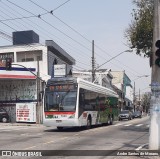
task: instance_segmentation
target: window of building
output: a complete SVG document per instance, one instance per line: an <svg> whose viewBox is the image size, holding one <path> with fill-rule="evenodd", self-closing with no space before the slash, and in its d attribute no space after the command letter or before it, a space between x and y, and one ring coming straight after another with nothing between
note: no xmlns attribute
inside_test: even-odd
<svg viewBox="0 0 160 159"><path fill-rule="evenodd" d="M34 61L34 58L26 58L22 59L22 62L25 62Z"/></svg>
<svg viewBox="0 0 160 159"><path fill-rule="evenodd" d="M42 61L42 50L35 50L33 51L25 51L17 52L17 62L24 62L37 61L37 60Z"/></svg>

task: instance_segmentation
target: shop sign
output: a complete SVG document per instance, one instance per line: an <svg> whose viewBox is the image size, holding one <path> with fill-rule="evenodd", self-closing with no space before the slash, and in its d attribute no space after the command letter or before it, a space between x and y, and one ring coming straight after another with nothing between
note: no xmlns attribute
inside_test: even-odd
<svg viewBox="0 0 160 159"><path fill-rule="evenodd" d="M36 122L36 103L17 103L16 106L16 122Z"/></svg>
<svg viewBox="0 0 160 159"><path fill-rule="evenodd" d="M66 64L63 64L59 65L54 65L54 77L61 77L66 76Z"/></svg>

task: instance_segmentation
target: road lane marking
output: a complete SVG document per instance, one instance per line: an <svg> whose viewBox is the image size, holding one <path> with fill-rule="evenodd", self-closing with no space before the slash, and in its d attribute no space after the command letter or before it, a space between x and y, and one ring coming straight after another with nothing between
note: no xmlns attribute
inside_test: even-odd
<svg viewBox="0 0 160 159"><path fill-rule="evenodd" d="M29 147L24 149L25 150L37 147L38 146L33 146Z"/></svg>
<svg viewBox="0 0 160 159"><path fill-rule="evenodd" d="M43 143L44 145L47 144L54 143L56 141L50 141Z"/></svg>
<svg viewBox="0 0 160 159"><path fill-rule="evenodd" d="M36 134L30 133L25 133L23 134L19 134L22 136L39 136L45 134L43 133L34 133Z"/></svg>
<svg viewBox="0 0 160 159"><path fill-rule="evenodd" d="M0 132L11 131L13 130L0 130Z"/></svg>
<svg viewBox="0 0 160 159"><path fill-rule="evenodd" d="M139 124L134 126L139 127L145 124Z"/></svg>
<svg viewBox="0 0 160 159"><path fill-rule="evenodd" d="M123 125L126 127L133 125L131 124L126 124L128 125Z"/></svg>
<svg viewBox="0 0 160 159"><path fill-rule="evenodd" d="M138 151L143 148L149 145L147 144L149 143L145 144L144 144L135 149L137 151Z"/></svg>
<svg viewBox="0 0 160 159"><path fill-rule="evenodd" d="M115 126L119 126L124 124L115 124L117 125L112 125Z"/></svg>

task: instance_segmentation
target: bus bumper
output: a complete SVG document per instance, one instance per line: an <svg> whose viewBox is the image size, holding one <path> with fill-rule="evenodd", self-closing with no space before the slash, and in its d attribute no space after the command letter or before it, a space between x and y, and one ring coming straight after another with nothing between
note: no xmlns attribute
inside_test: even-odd
<svg viewBox="0 0 160 159"><path fill-rule="evenodd" d="M70 127L81 126L78 119L76 121L76 119L62 120L57 120L49 119L45 119L43 122L44 125L46 126L50 126L65 127Z"/></svg>

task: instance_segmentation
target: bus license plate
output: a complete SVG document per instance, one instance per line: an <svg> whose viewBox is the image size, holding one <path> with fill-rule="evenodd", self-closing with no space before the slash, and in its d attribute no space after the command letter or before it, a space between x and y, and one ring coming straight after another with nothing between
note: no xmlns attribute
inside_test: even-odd
<svg viewBox="0 0 160 159"><path fill-rule="evenodd" d="M62 122L62 120L56 120L57 124L58 123Z"/></svg>

